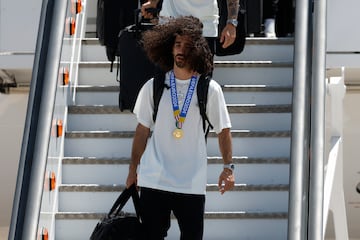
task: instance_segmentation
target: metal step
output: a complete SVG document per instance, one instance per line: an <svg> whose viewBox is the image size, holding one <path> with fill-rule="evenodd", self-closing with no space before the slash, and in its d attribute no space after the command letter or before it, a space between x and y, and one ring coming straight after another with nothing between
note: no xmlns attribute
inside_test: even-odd
<svg viewBox="0 0 360 240"><path fill-rule="evenodd" d="M230 56L221 57L215 56L215 60L232 60L236 61L243 60L262 60L285 61L292 61L293 57L293 38L279 38L275 39L265 38L247 38L244 49L242 53ZM101 46L97 38L86 38L82 40L82 45L81 60L90 62L93 61L107 61L106 51L105 46Z"/></svg>
<svg viewBox="0 0 360 240"><path fill-rule="evenodd" d="M209 212L223 212L246 211L255 212L283 212L287 211L288 191L288 185L260 185L236 184L233 190L222 195L218 190L218 187L216 183L207 185L205 211ZM63 184L59 186L59 212L107 212L115 201L124 187L123 185L75 184ZM131 211L131 203L127 207L124 211ZM92 201L85 201L90 198Z"/></svg>
<svg viewBox="0 0 360 240"><path fill-rule="evenodd" d="M215 68L214 72L213 77L219 84L224 85L253 85L286 86L292 86L292 77L293 63L291 62L258 61L215 61Z"/></svg>
<svg viewBox="0 0 360 240"><path fill-rule="evenodd" d="M267 105L253 104L227 104L227 107L230 114L235 113L287 113L291 112L291 105L289 104ZM81 106L69 106L69 113L72 114L113 114L122 113L117 105L89 105L87 106L83 105ZM123 112L129 112L127 109Z"/></svg>
<svg viewBox="0 0 360 240"><path fill-rule="evenodd" d="M94 183L103 185L116 184L122 184L126 182L128 171L129 158L110 158L88 157L65 157L62 162L62 183L65 184L95 184ZM245 156L233 157L233 161L236 166L235 182L253 185L258 184L288 184L289 164L288 158L253 158ZM208 157L207 178L207 183L216 183L223 166L223 161L221 157L216 156L212 157Z"/></svg>
<svg viewBox="0 0 360 240"><path fill-rule="evenodd" d="M111 105L76 105L68 107L69 118L67 130L71 131L75 130L84 131L103 131L107 130L112 131L130 131L135 129L137 123L135 115L128 111L121 112L117 106ZM272 131L279 130L290 130L291 118L291 105L286 104L276 105L269 105L237 104L235 105L228 105L231 121L234 129L263 130L263 131L268 130Z"/></svg>
<svg viewBox="0 0 360 240"><path fill-rule="evenodd" d="M65 134L66 137L64 155L67 156L83 156L87 157L91 156L96 157L129 157L132 144L132 139L134 135L133 131L126 132L106 131L72 131ZM233 156L240 156L247 155L251 157L288 157L290 148L290 131L250 131L232 130L233 142ZM218 140L215 134L210 131L208 138L207 148L209 156L219 156Z"/></svg>
<svg viewBox="0 0 360 240"><path fill-rule="evenodd" d="M215 56L215 60L233 60L237 61L242 60L250 60L261 61L265 60L278 61L292 61L294 52L293 44L294 40L293 38L279 38L275 39L267 38L246 38L245 46L243 52L240 54L229 56L219 57Z"/></svg>
<svg viewBox="0 0 360 240"><path fill-rule="evenodd" d="M287 212L279 213L237 212L218 212L216 213L208 212L205 213L204 236L203 238L207 240L238 240L255 239L278 240L287 240ZM100 219L105 216L105 213L69 212L71 213L57 213L55 217L56 221L56 240L75 239L88 239L99 220ZM180 235L176 220L172 218L171 222L171 226L168 232L167 240L178 240Z"/></svg>
<svg viewBox="0 0 360 240"><path fill-rule="evenodd" d="M130 131L135 129L137 123L135 115L128 112L123 113L107 113L99 114L73 113L69 114L67 129L70 131L76 130L83 131L102 131L106 130L113 131ZM285 112L283 113L234 113L230 114L233 128L238 129L242 128L245 129L259 131L279 131L290 130L291 120L291 112ZM74 110L70 106L69 110Z"/></svg>
<svg viewBox="0 0 360 240"><path fill-rule="evenodd" d="M292 86L292 74L293 62L256 61L215 61L215 68L213 74L213 78L221 85L258 85L281 86ZM114 86L118 85L116 68L110 73L110 63L105 61L105 62L98 61L96 62L81 62L79 65L79 85L107 85Z"/></svg>
<svg viewBox="0 0 360 240"><path fill-rule="evenodd" d="M239 104L290 104L292 100L291 87L281 86L250 85L224 85L223 88L225 100L227 103L232 104L236 103ZM91 105L95 104L100 105L114 105L118 104L119 92L119 86L90 86L84 85L77 87L76 101L76 105Z"/></svg>

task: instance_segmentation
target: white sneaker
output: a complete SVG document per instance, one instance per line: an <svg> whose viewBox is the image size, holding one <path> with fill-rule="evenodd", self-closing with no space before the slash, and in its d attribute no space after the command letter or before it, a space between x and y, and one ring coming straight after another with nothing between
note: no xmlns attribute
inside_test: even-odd
<svg viewBox="0 0 360 240"><path fill-rule="evenodd" d="M275 27L275 19L265 19L264 24L264 29L265 27L264 31L265 37L270 38L276 38Z"/></svg>

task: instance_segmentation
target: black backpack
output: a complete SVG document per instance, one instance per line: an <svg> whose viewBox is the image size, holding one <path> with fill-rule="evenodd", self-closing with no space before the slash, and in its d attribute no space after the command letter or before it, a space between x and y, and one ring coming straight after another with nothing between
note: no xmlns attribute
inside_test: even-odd
<svg viewBox="0 0 360 240"><path fill-rule="evenodd" d="M202 118L203 125L203 129L205 134L205 140L211 128L213 130L213 126L210 122L206 114L206 108L208 91L209 85L211 78L211 76L207 75L201 75L198 82L197 87L197 94L199 105L200 110L200 114ZM155 122L158 110L159 103L164 89L166 87L167 89L171 88L169 86L165 84L165 74L159 72L155 74L153 82L153 93L154 109L153 118L154 122ZM206 128L206 123L208 124Z"/></svg>
<svg viewBox="0 0 360 240"><path fill-rule="evenodd" d="M139 6L146 2L146 0L98 0L97 4L96 29L96 36L99 40L100 44L105 47L107 58L111 64L110 68L110 72L112 72L113 66L117 52L119 32L129 26L135 24L137 19L140 12ZM160 0L157 6L156 13L161 9L162 4L162 0Z"/></svg>
<svg viewBox="0 0 360 240"><path fill-rule="evenodd" d="M118 43L118 37L119 31L129 25L134 24L135 16L135 11L138 7L138 0L98 0L97 5L96 31L96 35L98 38L101 45L105 46L107 58L111 63L110 71L112 72L113 63L115 60L115 56L116 50Z"/></svg>

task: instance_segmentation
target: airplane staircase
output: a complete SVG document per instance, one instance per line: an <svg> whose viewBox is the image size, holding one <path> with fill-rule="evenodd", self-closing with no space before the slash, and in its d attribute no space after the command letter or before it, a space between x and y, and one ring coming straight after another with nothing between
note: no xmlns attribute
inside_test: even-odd
<svg viewBox="0 0 360 240"><path fill-rule="evenodd" d="M38 237L47 235L49 239L88 239L97 222L107 213L116 198L124 188L136 122L134 115L128 111L120 112L118 105L119 84L116 80L116 71L110 73L110 64L107 60L104 48L94 36L94 22L87 21L86 15L88 10L95 1L77 0L66 6L66 13L54 11L53 14L60 15L57 19L67 19L63 28L49 28L46 23L41 23L46 31L63 32L62 47L52 38L46 39L39 33L38 39L44 42L46 47L59 54L60 64L55 62L56 56L50 55L49 62L36 56L35 63L40 65L39 72L33 73L33 79L37 79L38 75L45 74L45 79L58 78L57 82L46 83L38 89L31 86L30 100L35 99L38 91L46 101L40 101L30 106L30 110L39 111L41 117L36 129L26 124L24 141L33 152L22 152L22 158L32 158L20 162L25 165L19 167L18 182L27 185L17 189L13 211L11 235L24 235L31 239L35 231ZM249 239L286 240L288 233L290 170L292 106L294 58L294 38L248 38L243 53L233 56L215 58L214 79L222 85L233 126L231 130L233 141L233 160L236 165L236 184L233 190L222 195L218 191L217 186L218 176L222 170L222 162L216 135L211 131L208 138L208 177L205 213L204 240L219 239ZM167 239L179 239L179 230L174 218ZM65 2L48 0L49 4L55 4L54 9L65 9ZM20 198L22 191L28 191L31 195L25 204ZM82 12L77 12L73 7L77 2L82 2ZM124 211L135 212L130 201L125 207ZM29 226L22 232L15 232L16 226ZM37 48L42 51L47 50L38 43ZM35 135L44 141L38 144ZM29 169L26 165L28 161L33 162ZM57 89L52 94L46 89ZM52 23L58 27L62 23ZM26 172L31 168L31 176ZM49 102L49 96L55 96Z"/></svg>
<svg viewBox="0 0 360 240"><path fill-rule="evenodd" d="M287 226L289 190L289 165L291 126L293 62L293 38L270 39L262 38L248 38L244 52L240 55L224 57L216 57L215 64L214 78L222 85L233 125L231 131L233 139L233 160L236 165L236 184L234 190L221 195L217 188L217 180L222 168L222 162L215 133L210 133L208 140L208 180L207 189L204 239L252 239L283 240L287 239ZM115 72L109 72L110 65L106 58L105 49L88 29L85 36L81 41L81 55L78 72L78 84L75 90L74 101L70 101L67 111L67 123L64 135L64 155L62 159L60 175L58 182L58 209L55 215L55 239L87 239L98 221L107 213L118 195L123 189L126 180L133 136L136 124L135 116L128 111L120 112L117 105L119 88ZM174 218L167 239L178 239L179 231ZM125 211L134 212L131 200L125 207Z"/></svg>

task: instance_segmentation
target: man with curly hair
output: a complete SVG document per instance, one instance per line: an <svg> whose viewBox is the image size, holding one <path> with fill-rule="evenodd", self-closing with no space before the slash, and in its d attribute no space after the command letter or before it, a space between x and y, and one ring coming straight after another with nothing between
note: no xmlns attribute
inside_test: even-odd
<svg viewBox="0 0 360 240"><path fill-rule="evenodd" d="M202 24L198 18L188 16L171 19L166 23L157 25L151 30L145 32L143 36L143 44L148 57L165 72L165 83L170 89L165 88L160 101L156 121L153 120L154 105L153 100L153 78L144 84L140 92L134 110L138 123L133 141L131 159L126 185L128 187L135 183L140 189L140 197L141 217L145 232L146 239L157 240L167 236L167 232L170 227L171 211L177 219L181 234L180 239L202 239L203 235L205 200L207 177L207 152L205 134L203 129L196 91L197 81L205 80L199 76L211 74L213 67L213 56L205 39L202 35ZM207 107L207 115L218 136L219 147L224 163L224 167L221 171L218 182L219 190L221 194L233 188L234 184L233 170L229 167L232 163L232 143L230 130L231 125L222 90L219 84L212 79L209 84Z"/></svg>

